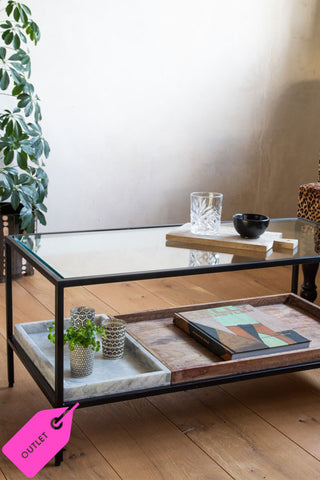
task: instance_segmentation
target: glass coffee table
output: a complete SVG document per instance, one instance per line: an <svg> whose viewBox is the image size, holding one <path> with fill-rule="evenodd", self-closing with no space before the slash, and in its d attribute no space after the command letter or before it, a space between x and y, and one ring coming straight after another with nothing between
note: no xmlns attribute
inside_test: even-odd
<svg viewBox="0 0 320 480"><path fill-rule="evenodd" d="M290 218L271 220L268 231L281 232L284 238L299 240L295 251L276 252L271 250L266 253L222 251L203 248L183 248L166 242L166 234L178 226L162 226L139 228L6 236L6 261L7 269L6 284L8 381L11 388L14 383L13 353L16 353L48 399L53 407L71 406L79 401L81 407L176 391L266 375L318 367L320 363L320 315L320 308L297 296L299 264L303 265L305 277L301 295L314 300L316 288L314 280L320 259L320 225L300 219ZM188 344L181 341L181 334L174 331L171 326L173 313L184 307L130 315L118 315L127 321L128 337L126 341L127 354L119 365L119 371L113 366L111 370L99 359L98 374L85 382L71 379L65 356L66 352L63 343L63 334L67 321L64 317L64 292L66 288L97 284L258 268L274 267L292 265L292 294L252 299L252 304L268 311L279 312L280 324L293 317L317 332L312 348L288 354L269 355L267 359L243 360L231 363L222 361L196 343ZM56 326L56 342L54 346L45 342L49 320L27 323L13 326L13 303L11 259L18 253L55 286L55 314L54 319ZM175 359L167 355L163 346L168 330L171 336L167 344L181 356ZM163 335L158 344L150 339L155 324L159 335ZM232 222L223 222L223 226L231 226ZM216 305L207 303L199 308ZM223 304L237 304L232 300Z"/></svg>

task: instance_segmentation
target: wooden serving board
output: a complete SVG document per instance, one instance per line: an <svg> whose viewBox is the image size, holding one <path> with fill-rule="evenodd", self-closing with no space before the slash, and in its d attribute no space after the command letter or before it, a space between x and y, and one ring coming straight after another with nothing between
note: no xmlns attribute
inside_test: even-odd
<svg viewBox="0 0 320 480"><path fill-rule="evenodd" d="M197 246L206 247L211 250L213 249L226 248L231 250L246 251L251 251L261 253L265 253L272 249L275 251L282 251L284 250L293 252L298 247L298 240L294 239L284 239L281 232L266 232L257 239L246 239L241 237L236 231L233 226L221 226L220 233L216 235L199 235L191 233L190 226L190 222L167 233L166 238L168 246L178 246L179 244L184 247L192 248L196 248Z"/></svg>
<svg viewBox="0 0 320 480"><path fill-rule="evenodd" d="M320 360L320 307L316 306L293 294L284 294L264 297L259 297L197 305L135 313L116 316L123 319L128 323L127 328L128 332L167 367L171 372L171 383L175 384L203 379L214 378L248 372ZM266 325L277 331L292 329L311 340L310 348L235 360L223 361L183 331L173 324L173 313L181 311L222 306L243 304L248 303L260 309L269 315L270 319Z"/></svg>

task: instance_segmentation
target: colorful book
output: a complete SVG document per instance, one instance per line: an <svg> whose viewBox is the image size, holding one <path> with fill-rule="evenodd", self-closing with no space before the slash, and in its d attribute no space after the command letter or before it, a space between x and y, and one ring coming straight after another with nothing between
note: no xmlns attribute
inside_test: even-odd
<svg viewBox="0 0 320 480"><path fill-rule="evenodd" d="M287 330L280 332L276 332L262 323L269 317L264 312L248 304L229 306L175 313L174 315L173 322L192 337L215 353L218 356L224 360L236 359L268 354L272 354L297 349L307 348L311 341L293 330Z"/></svg>

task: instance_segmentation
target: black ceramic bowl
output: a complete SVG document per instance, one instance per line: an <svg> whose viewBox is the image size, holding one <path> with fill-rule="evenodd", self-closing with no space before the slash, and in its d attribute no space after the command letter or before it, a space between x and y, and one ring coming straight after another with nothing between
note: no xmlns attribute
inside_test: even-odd
<svg viewBox="0 0 320 480"><path fill-rule="evenodd" d="M246 238L250 238L252 239L257 238L263 234L267 228L270 220L268 216L257 214L252 214L246 213L244 214L235 214L233 217L233 223L236 230L240 235L241 237Z"/></svg>

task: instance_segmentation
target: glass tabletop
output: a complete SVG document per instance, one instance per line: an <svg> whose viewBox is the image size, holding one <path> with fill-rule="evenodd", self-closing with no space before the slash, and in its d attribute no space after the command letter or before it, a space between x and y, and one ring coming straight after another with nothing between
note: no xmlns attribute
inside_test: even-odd
<svg viewBox="0 0 320 480"><path fill-rule="evenodd" d="M29 254L37 258L40 263L48 267L61 278L66 278L130 274L136 272L158 272L171 270L190 269L190 271L204 267L244 264L255 262L261 263L302 258L316 257L320 251L320 225L301 219L291 218L271 220L267 233L274 232L281 232L283 238L298 240L298 246L293 252L268 250L266 253L218 248L199 247L187 248L171 244L166 241L166 234L175 230L176 226L167 226L81 232L55 233L46 233L27 235L15 235L13 238L25 247ZM232 228L232 222L223 222L221 226Z"/></svg>

